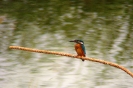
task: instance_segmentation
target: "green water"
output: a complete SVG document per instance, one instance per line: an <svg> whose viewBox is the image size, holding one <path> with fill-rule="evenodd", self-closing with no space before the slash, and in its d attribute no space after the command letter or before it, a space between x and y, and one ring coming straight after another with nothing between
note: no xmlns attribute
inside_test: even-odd
<svg viewBox="0 0 133 88"><path fill-rule="evenodd" d="M71 40L78 39L82 39L85 43L87 57L91 57L113 62L121 65L133 72L133 25L133 3L131 0L127 1L123 0L93 0L95 1L87 0L68 0L64 1L60 0L37 0L39 1L31 0L17 0L19 1L11 0L4 0L0 2L0 64L0 88L113 88L133 88L133 82L132 77L127 74L123 71L119 69L106 65L89 61L82 62L81 60L62 56L42 54L36 53L17 50L11 50L7 48L11 45L14 45L32 48L48 50L63 52L74 54L76 54L74 47L74 43L68 42Z"/></svg>

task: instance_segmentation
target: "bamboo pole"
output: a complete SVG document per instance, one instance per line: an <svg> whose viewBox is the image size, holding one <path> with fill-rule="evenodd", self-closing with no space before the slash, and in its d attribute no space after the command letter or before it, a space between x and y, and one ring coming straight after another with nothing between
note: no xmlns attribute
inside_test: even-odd
<svg viewBox="0 0 133 88"><path fill-rule="evenodd" d="M109 65L115 67L124 71L132 77L133 77L133 73L124 67L119 65L118 64L103 60L93 58L83 57L78 56L66 53L53 51L43 50L29 48L17 46L9 46L10 49L15 49L27 51L40 53L51 54L65 56L79 59L88 60L94 62L103 63L101 64Z"/></svg>

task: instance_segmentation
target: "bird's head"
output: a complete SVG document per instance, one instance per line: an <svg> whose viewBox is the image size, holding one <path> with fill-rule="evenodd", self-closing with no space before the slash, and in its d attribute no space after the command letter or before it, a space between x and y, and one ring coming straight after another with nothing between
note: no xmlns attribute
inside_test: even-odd
<svg viewBox="0 0 133 88"><path fill-rule="evenodd" d="M73 42L81 44L83 44L85 43L81 40L73 40L68 42Z"/></svg>

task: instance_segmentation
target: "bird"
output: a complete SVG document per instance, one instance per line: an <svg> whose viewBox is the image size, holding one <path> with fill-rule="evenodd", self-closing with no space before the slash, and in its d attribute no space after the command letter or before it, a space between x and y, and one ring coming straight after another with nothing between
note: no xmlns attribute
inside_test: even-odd
<svg viewBox="0 0 133 88"><path fill-rule="evenodd" d="M77 56L86 57L86 52L84 44L85 43L81 40L73 40L68 42L75 42L76 43L75 46L75 51L77 52ZM82 61L84 61L83 58Z"/></svg>

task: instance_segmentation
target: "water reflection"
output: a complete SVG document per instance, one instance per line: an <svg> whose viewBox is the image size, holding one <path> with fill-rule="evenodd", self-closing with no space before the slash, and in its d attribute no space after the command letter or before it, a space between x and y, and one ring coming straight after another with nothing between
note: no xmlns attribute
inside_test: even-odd
<svg viewBox="0 0 133 88"><path fill-rule="evenodd" d="M96 12L85 12L82 5L69 7L66 5L58 10L62 10L57 12L58 5L52 6L55 2L43 5L39 3L30 2L29 6L31 6L27 11L26 7L22 8L22 3L15 2L12 4L20 6L21 10L19 13L15 12L11 14L8 12L9 17L4 15L5 16L1 22L0 27L0 55L0 88L8 88L12 87L21 88L27 87L32 88L45 88L43 87L52 88L89 88L93 87L98 88L106 88L104 87L110 88L114 87L115 88L132 88L133 81L131 77L122 71L118 69L109 66L87 61L83 62L81 60L53 55L41 54L22 51L16 50L9 50L8 47L10 45L15 45L28 47L33 48L50 50L70 53L75 54L74 45L67 41L74 39L80 39L84 40L87 52L87 56L106 60L121 64L127 68L132 71L132 61L133 55L132 57L133 52L131 49L133 48L132 44L133 34L130 17L133 15L129 14L121 13L122 9L116 9L121 12L112 11L110 15L108 14L102 15L102 13ZM10 8L14 10L18 8ZM69 9L69 12L64 9ZM49 6L47 8L42 6ZM4 7L5 11L8 9ZM32 10L31 7L35 7ZM30 10L28 14L27 16L28 10Z"/></svg>

